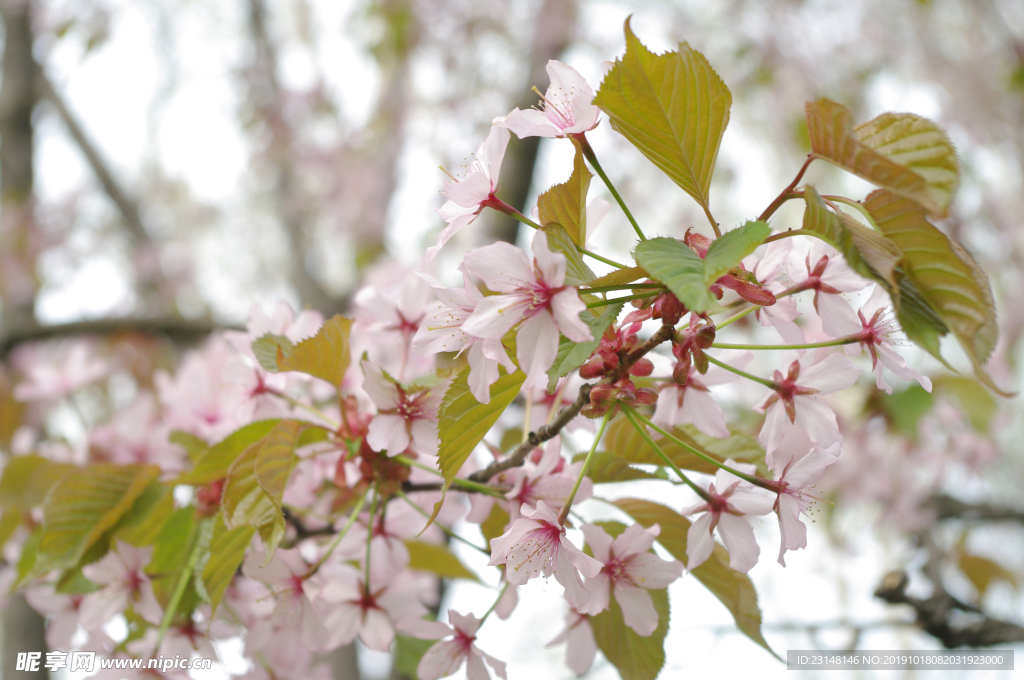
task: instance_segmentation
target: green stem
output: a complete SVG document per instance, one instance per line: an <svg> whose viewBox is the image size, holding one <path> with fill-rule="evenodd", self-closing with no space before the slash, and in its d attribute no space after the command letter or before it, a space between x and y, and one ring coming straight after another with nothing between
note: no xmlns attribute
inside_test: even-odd
<svg viewBox="0 0 1024 680"><path fill-rule="evenodd" d="M574 486L563 507L559 516L559 523L563 525L570 511L575 496L587 472L604 431L615 409L609 409L605 414L603 419L582 467L580 471Z"/></svg>
<svg viewBox="0 0 1024 680"><path fill-rule="evenodd" d="M663 289L665 285L658 283L629 283L622 284L602 286L587 288L580 288L579 293L596 293L638 289Z"/></svg>
<svg viewBox="0 0 1024 680"><path fill-rule="evenodd" d="M535 229L542 229L542 226L534 222L513 208L511 211L502 210L501 211L522 223Z"/></svg>
<svg viewBox="0 0 1024 680"><path fill-rule="evenodd" d="M636 420L643 417L631 407L627 405L623 405L623 410L627 418L636 430L661 459L676 473L679 478L700 496L704 500L710 502L712 499L708 492L691 481L653 440L642 425Z"/></svg>
<svg viewBox="0 0 1024 680"><path fill-rule="evenodd" d="M442 524L438 523L436 524L450 537L463 543L468 546L473 548L482 553L489 556L490 552L488 550L481 548L463 537L455 533L450 529ZM395 493L420 514L429 519L430 514L428 513L415 503L399 488Z"/></svg>
<svg viewBox="0 0 1024 680"><path fill-rule="evenodd" d="M764 385L774 390L776 386L774 382L763 378L758 377L731 366L707 354L705 354L709 362L747 379Z"/></svg>
<svg viewBox="0 0 1024 680"><path fill-rule="evenodd" d="M397 455L392 458L398 462L404 465L418 468L432 473L438 476L441 476L440 471L430 466L425 465L403 455Z"/></svg>
<svg viewBox="0 0 1024 680"><path fill-rule="evenodd" d="M710 223L716 238L721 237L721 233L717 221L713 217L708 206L702 202L702 207Z"/></svg>
<svg viewBox="0 0 1024 680"><path fill-rule="evenodd" d="M370 591L370 568L371 546L374 531L373 524L379 499L379 495L375 484L373 489L374 493L368 518L367 529L367 535L364 566L364 593L368 595Z"/></svg>
<svg viewBox="0 0 1024 680"><path fill-rule="evenodd" d="M776 492L769 481L737 470L706 454L681 440L658 426L638 412L633 411L634 416L655 431L705 461L713 465L757 486ZM702 494L705 499L709 498Z"/></svg>
<svg viewBox="0 0 1024 680"><path fill-rule="evenodd" d="M153 651L153 657L155 657L173 620L174 615L180 603L197 564L202 550L208 546L208 541L205 542L197 538L188 558L186 565L179 577L172 595L162 618L156 642Z"/></svg>
<svg viewBox="0 0 1024 680"><path fill-rule="evenodd" d="M364 505L370 490L369 487L358 500L342 530L335 537L324 554L311 569L305 578L313 576L328 558L350 529L355 522Z"/></svg>
<svg viewBox="0 0 1024 680"><path fill-rule="evenodd" d="M577 245L576 247L577 251L599 261L619 269L626 269L630 268L627 266L604 257Z"/></svg>
<svg viewBox="0 0 1024 680"><path fill-rule="evenodd" d="M584 133L573 134L574 139L578 141L583 154L593 167L595 171L601 178L621 208L637 234L641 241L647 240L642 231L621 197L605 173L598 160Z"/></svg>
<svg viewBox="0 0 1024 680"><path fill-rule="evenodd" d="M460 487L500 498L504 498L504 494L499 490L490 486L469 480L457 478L451 481L451 486ZM422 469L436 475L441 476L440 471L436 469L413 460L403 455L397 455L392 458L401 464Z"/></svg>
<svg viewBox="0 0 1024 680"><path fill-rule="evenodd" d="M482 625L483 621L487 619L492 612L496 609L496 607L501 600L510 584L506 579L505 585L502 588L497 597L490 607L480 620Z"/></svg>
<svg viewBox="0 0 1024 680"><path fill-rule="evenodd" d="M716 331L721 329L746 316L760 307L756 305L751 305L751 306L737 313L720 323L716 324Z"/></svg>
<svg viewBox="0 0 1024 680"><path fill-rule="evenodd" d="M878 232L878 228L874 218L861 202L841 196L831 195L821 196L825 200L844 204L852 207L862 214L871 226Z"/></svg>
<svg viewBox="0 0 1024 680"><path fill-rule="evenodd" d="M653 291L646 293L630 296L614 298L587 303L587 309L613 304L620 302L628 302L632 300L643 299L660 294L660 290L653 290Z"/></svg>
<svg viewBox="0 0 1024 680"><path fill-rule="evenodd" d="M793 229L782 232L779 232L771 235L765 239L764 243L768 243L795 236L806 235L815 235L815 232L809 230L799 229Z"/></svg>
<svg viewBox="0 0 1024 680"><path fill-rule="evenodd" d="M809 154L806 160L791 183L780 193L758 218L761 221L767 221L783 203L797 196L794 190L806 171L812 161L816 158L813 154Z"/></svg>
<svg viewBox="0 0 1024 680"><path fill-rule="evenodd" d="M859 335L852 335L825 342L788 345L754 345L746 344L714 343L711 348L718 349L761 350L786 350L809 349L829 347L845 345L860 342L861 338Z"/></svg>

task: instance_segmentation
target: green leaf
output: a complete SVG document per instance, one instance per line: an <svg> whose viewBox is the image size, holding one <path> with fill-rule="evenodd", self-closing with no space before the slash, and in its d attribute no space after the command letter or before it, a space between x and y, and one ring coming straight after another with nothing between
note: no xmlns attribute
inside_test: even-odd
<svg viewBox="0 0 1024 680"><path fill-rule="evenodd" d="M92 545L121 519L147 487L161 472L155 465L118 465L110 463L98 463L81 468L66 476L51 489L43 506L44 529L39 542L39 553L34 570L37 574L50 569L70 567L75 564Z"/></svg>
<svg viewBox="0 0 1024 680"><path fill-rule="evenodd" d="M226 525L232 529L246 525L254 527L258 530L264 543L268 563L284 535L285 525L280 506L285 484L293 462L294 450L303 425L297 421L281 420L264 439L260 440L250 446L237 458L228 471L221 502ZM263 481L268 482L268 489L261 486Z"/></svg>
<svg viewBox="0 0 1024 680"><path fill-rule="evenodd" d="M179 430L176 430L171 432L168 438L169 441L182 447L186 452L190 461L195 462L204 456L209 451L209 445L207 441L191 433Z"/></svg>
<svg viewBox="0 0 1024 680"><path fill-rule="evenodd" d="M563 226L553 223L545 226L542 230L546 234L549 248L554 251L561 252L567 258L567 264L565 284L571 286L583 285L595 279L596 275L583 260L569 234Z"/></svg>
<svg viewBox="0 0 1024 680"><path fill-rule="evenodd" d="M586 216L586 200L592 174L587 168L580 144L574 139L570 138L575 148L575 154L573 171L569 179L564 183L555 185L538 197L538 211L541 225L546 227L552 224L557 224L563 227L574 244L584 248L587 233Z"/></svg>
<svg viewBox="0 0 1024 680"><path fill-rule="evenodd" d="M485 521L480 524L481 531L488 546L493 539L503 534L510 520L509 512L499 506L496 502L492 507L491 511Z"/></svg>
<svg viewBox="0 0 1024 680"><path fill-rule="evenodd" d="M677 51L659 55L651 52L633 35L628 18L625 25L626 52L605 76L593 102L610 117L612 127L626 138L678 185L707 210L709 203L709 187L723 133L728 123L732 95L703 55L683 42Z"/></svg>
<svg viewBox="0 0 1024 680"><path fill-rule="evenodd" d="M991 421L998 407L998 403L986 389L976 380L967 377L948 375L943 375L933 379L933 386L936 392L951 395L958 401L961 407L975 429L983 433L989 432Z"/></svg>
<svg viewBox="0 0 1024 680"><path fill-rule="evenodd" d="M720 237L711 242L704 260L704 280L705 286L709 286L740 264L741 260L752 253L771 234L771 229L767 223L762 221L749 221L737 229L725 233Z"/></svg>
<svg viewBox="0 0 1024 680"><path fill-rule="evenodd" d="M0 516L0 548L2 548L21 524L22 518L20 512L12 509L5 509Z"/></svg>
<svg viewBox="0 0 1024 680"><path fill-rule="evenodd" d="M409 568L430 572L444 578L461 578L480 582L478 576L468 568L445 546L410 539L404 541L410 556Z"/></svg>
<svg viewBox="0 0 1024 680"><path fill-rule="evenodd" d="M280 371L299 371L324 380L340 390L346 372L351 362L351 349L349 337L353 320L337 315L325 322L317 334L296 344L290 353L285 355L283 347L279 347L276 357L276 364Z"/></svg>
<svg viewBox="0 0 1024 680"><path fill-rule="evenodd" d="M491 387L489 404L480 404L473 396L468 387L469 366L461 370L446 392L439 410L439 432L440 438L438 462L447 486L451 482L470 455L515 397L525 379L525 374L519 370L510 375L499 369L503 374Z"/></svg>
<svg viewBox="0 0 1024 680"><path fill-rule="evenodd" d="M764 463L765 454L764 449L755 438L750 435L733 429L729 438L719 439L702 433L691 424L674 427L671 431L676 437L705 454L723 462L731 457L736 462L753 463L758 467L758 474L767 475L767 470ZM604 447L606 451L616 454L630 463L648 464L662 466L663 461L641 436L627 419L613 420L606 429ZM679 468L714 475L719 469L671 440L651 432L652 439Z"/></svg>
<svg viewBox="0 0 1024 680"><path fill-rule="evenodd" d="M646 240L638 244L635 251L636 260L650 275L653 279L667 286L686 307L692 311L700 313L714 310L718 306L705 281L705 270L704 261L690 248L681 241L665 237L659 237Z"/></svg>
<svg viewBox="0 0 1024 680"><path fill-rule="evenodd" d="M763 637L761 630L762 618L753 584L748 575L730 569L728 551L717 543L709 559L690 572L729 610L741 632L778 658ZM687 533L691 523L677 512L663 505L649 501L630 498L615 500L615 505L646 527L657 524L661 527L658 542L675 558L686 564Z"/></svg>
<svg viewBox="0 0 1024 680"><path fill-rule="evenodd" d="M627 460L613 453L605 452L595 452L586 476L595 484L623 482L641 479L657 479L655 475L640 469L631 467ZM586 457L587 453L581 453L573 457L573 463L582 462Z"/></svg>
<svg viewBox="0 0 1024 680"><path fill-rule="evenodd" d="M217 608L243 559L256 530L249 526L240 526L230 530L219 518L215 518L215 525L209 548L209 556L202 570L201 582L210 601L212 613L215 613Z"/></svg>
<svg viewBox="0 0 1024 680"><path fill-rule="evenodd" d="M880 406L881 410L893 429L912 439L916 439L918 432L918 424L921 418L931 410L934 404L934 396L915 383L902 390L895 391L891 394L887 394L881 391L873 392L869 404L873 402Z"/></svg>
<svg viewBox="0 0 1024 680"><path fill-rule="evenodd" d="M252 341L251 348L260 366L269 372L276 373L280 370L277 363L278 349L287 358L294 349L294 344L286 336L268 333Z"/></svg>
<svg viewBox="0 0 1024 680"><path fill-rule="evenodd" d="M160 533L150 562L145 571L151 575L157 577L165 576L177 573L184 567L194 541L197 535L198 529L193 506L186 506L173 512Z"/></svg>
<svg viewBox="0 0 1024 680"><path fill-rule="evenodd" d="M400 633L396 635L396 647L394 655L393 669L401 678L418 678L417 668L424 654L437 641L428 639L425 640L404 635Z"/></svg>
<svg viewBox="0 0 1024 680"><path fill-rule="evenodd" d="M660 674L665 662L664 641L668 631L670 611L667 589L647 591L650 595L659 619L657 629L650 636L640 636L625 624L621 608L614 596L609 599L609 608L597 615L588 617L593 630L595 641L607 660L616 667L623 680L653 680Z"/></svg>
<svg viewBox="0 0 1024 680"><path fill-rule="evenodd" d="M552 366L548 371L549 380L548 389L549 393L553 390L559 378L567 375L581 366L591 355L600 343L600 339L606 329L615 322L623 306L623 302L604 306L600 314L595 316L590 310L584 310L579 317L588 325L594 340L580 343L575 343L561 335L558 353Z"/></svg>
<svg viewBox="0 0 1024 680"><path fill-rule="evenodd" d="M933 215L945 217L958 182L959 170L954 148L943 131L933 122L912 114L884 114L853 129L849 108L828 99L821 99L806 106L807 123L813 154L883 188L917 203Z"/></svg>
<svg viewBox="0 0 1024 680"><path fill-rule="evenodd" d="M944 326L952 331L974 364L980 378L987 384L991 382L981 367L991 354L999 337L993 297L987 277L966 251L930 223L923 209L911 201L886 191L879 190L871 193L863 203L882 233L899 247L904 255L901 274L920 294L927 309L934 312ZM897 314L904 329L913 340L914 327L908 328L898 303Z"/></svg>
<svg viewBox="0 0 1024 680"><path fill-rule="evenodd" d="M9 458L0 478L0 507L9 508L21 511L28 511L43 504L51 488L67 475L78 468L73 465L55 462L41 456L29 455Z"/></svg>
<svg viewBox="0 0 1024 680"><path fill-rule="evenodd" d="M898 246L848 215L831 211L813 186L807 185L803 191L806 206L802 229L820 238L837 249L856 272L865 277L880 282L888 291L894 291L894 301L899 295L895 270L903 255Z"/></svg>
<svg viewBox="0 0 1024 680"><path fill-rule="evenodd" d="M238 456L251 445L264 438L279 423L281 419L269 419L251 423L228 435L225 439L211 447L198 461L192 470L184 473L176 481L181 484L200 485L206 484L225 477L229 468Z"/></svg>
<svg viewBox="0 0 1024 680"><path fill-rule="evenodd" d="M119 524L114 533L114 538L138 547L151 545L157 541L164 526L174 511L173 488L169 485L153 480L136 500L132 507Z"/></svg>

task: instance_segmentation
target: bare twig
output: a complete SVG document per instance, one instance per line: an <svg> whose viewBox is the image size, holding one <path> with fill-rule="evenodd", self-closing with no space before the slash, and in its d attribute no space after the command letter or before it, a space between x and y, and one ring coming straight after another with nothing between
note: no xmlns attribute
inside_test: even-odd
<svg viewBox="0 0 1024 680"><path fill-rule="evenodd" d="M1007 521L1024 523L1024 510L998 506L985 503L968 503L947 495L941 494L933 497L927 505L935 511L938 520L957 519L972 521Z"/></svg>

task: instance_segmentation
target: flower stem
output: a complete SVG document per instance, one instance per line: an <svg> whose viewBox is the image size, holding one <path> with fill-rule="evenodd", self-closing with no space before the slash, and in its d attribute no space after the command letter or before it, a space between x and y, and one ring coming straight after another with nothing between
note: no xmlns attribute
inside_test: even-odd
<svg viewBox="0 0 1024 680"><path fill-rule="evenodd" d="M479 204L483 207L489 207L505 214L522 223L535 229L542 229L542 226L532 221L515 208L498 198L492 193L489 197Z"/></svg>
<svg viewBox="0 0 1024 680"><path fill-rule="evenodd" d="M713 217L708 206L702 202L702 207L710 223L716 238L720 237L722 235L717 222Z"/></svg>
<svg viewBox="0 0 1024 680"><path fill-rule="evenodd" d="M630 268L627 266L604 257L577 245L576 247L577 251L599 261L619 269L626 269Z"/></svg>
<svg viewBox="0 0 1024 680"><path fill-rule="evenodd" d="M774 382L763 378L758 377L731 366L707 354L705 354L709 362L747 379L764 385L774 390L776 386Z"/></svg>
<svg viewBox="0 0 1024 680"><path fill-rule="evenodd" d="M173 620L174 615L180 603L197 564L201 554L209 544L209 538L212 534L212 527L206 526L206 532L207 540L197 539L188 558L185 568L180 575L161 622L151 658L155 657ZM203 536L202 529L199 536Z"/></svg>
<svg viewBox="0 0 1024 680"><path fill-rule="evenodd" d="M760 350L785 350L808 349L820 348L838 346L855 343L860 341L860 335L852 335L825 342L788 345L762 345L719 343L715 343L711 346L716 349Z"/></svg>
<svg viewBox="0 0 1024 680"><path fill-rule="evenodd" d="M451 481L451 486L459 487L500 498L505 498L500 490L485 484L480 483L464 479L456 478ZM417 462L403 455L397 455L392 458L402 464L407 466L416 467L432 473L441 477L440 471L436 469Z"/></svg>
<svg viewBox="0 0 1024 680"><path fill-rule="evenodd" d="M448 535L452 538L465 544L486 555L490 555L489 551L480 547L456 533L442 524L438 523L436 524ZM401 489L397 489L396 494L420 514L429 519L430 515L413 501L412 501Z"/></svg>
<svg viewBox="0 0 1024 680"><path fill-rule="evenodd" d="M628 302L632 300L642 299L654 296L660 293L659 288L650 292L629 296L600 300L587 304L587 308L593 308L621 302Z"/></svg>
<svg viewBox="0 0 1024 680"><path fill-rule="evenodd" d="M480 621L481 625L489 616L496 608L498 604L503 597L507 589L511 584L506 580L504 585L498 595L498 596L487 611L483 616Z"/></svg>
<svg viewBox="0 0 1024 680"><path fill-rule="evenodd" d="M570 511L575 496L588 469L604 431L613 413L614 409L609 409L605 414L597 433L572 490L563 507L559 516L559 523L563 525Z"/></svg>
<svg viewBox="0 0 1024 680"><path fill-rule="evenodd" d="M836 195L826 195L821 197L828 201L841 203L852 207L862 214L871 226L878 232L878 228L874 218L866 208L862 202Z"/></svg>
<svg viewBox="0 0 1024 680"><path fill-rule="evenodd" d="M814 235L813 231L801 229L791 229L786 231L773 234L765 239L764 243L769 243L794 236L807 235Z"/></svg>
<svg viewBox="0 0 1024 680"><path fill-rule="evenodd" d="M373 497L367 523L367 532L366 547L364 565L364 594L368 595L370 592L370 569L371 547L374 529L373 524L379 499L379 494L375 484L373 488Z"/></svg>
<svg viewBox="0 0 1024 680"><path fill-rule="evenodd" d="M364 505L370 489L368 488L358 500L341 532L338 533L325 552L308 573L305 578L313 576L328 558L347 533L356 520Z"/></svg>
<svg viewBox="0 0 1024 680"><path fill-rule="evenodd" d="M794 196L794 190L806 171L811 162L816 158L813 154L809 154L806 160L791 183L780 193L758 218L761 221L767 221L782 204Z"/></svg>
<svg viewBox="0 0 1024 680"><path fill-rule="evenodd" d="M716 331L721 329L746 316L760 307L756 305L751 305L751 306L737 313L720 323L716 324Z"/></svg>
<svg viewBox="0 0 1024 680"><path fill-rule="evenodd" d="M595 293L616 291L638 289L659 289L664 288L664 285L659 283L629 283L622 284L584 288L579 288L580 293Z"/></svg>
<svg viewBox="0 0 1024 680"><path fill-rule="evenodd" d="M634 410L633 415L655 431L682 447L703 460L742 479L760 487L775 491L776 490L769 481L756 476L747 474L733 468L689 445L658 426ZM708 500L708 496L702 494L702 497Z"/></svg>
<svg viewBox="0 0 1024 680"><path fill-rule="evenodd" d="M711 501L711 497L709 493L691 481L668 456L654 441L647 432L643 426L637 419L647 420L631 407L627 405L623 405L623 411L635 429L660 458L675 472L680 479L706 501Z"/></svg>
<svg viewBox="0 0 1024 680"><path fill-rule="evenodd" d="M573 138L579 143L582 152L595 171L601 178L621 208L642 242L647 239L621 197L605 173L598 160L584 133L573 134Z"/></svg>

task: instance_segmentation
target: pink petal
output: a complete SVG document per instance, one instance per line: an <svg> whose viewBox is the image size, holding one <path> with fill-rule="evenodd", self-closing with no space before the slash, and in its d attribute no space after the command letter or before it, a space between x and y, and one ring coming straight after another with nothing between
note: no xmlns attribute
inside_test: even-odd
<svg viewBox="0 0 1024 680"><path fill-rule="evenodd" d="M589 599L590 593L586 590L578 572L571 559L568 550L564 549L568 541L563 538L562 549L558 550L555 556L555 563L553 573L556 579L565 589L564 596L568 604L581 611ZM600 571L600 563L598 563L598 571Z"/></svg>
<svg viewBox="0 0 1024 680"><path fill-rule="evenodd" d="M509 130L502 126L492 126L487 137L477 151L476 160L490 180L492 187L496 185L505 152L510 139Z"/></svg>
<svg viewBox="0 0 1024 680"><path fill-rule="evenodd" d="M728 438L730 433L726 424L724 414L721 407L709 392L697 389L689 389L687 393L681 410L682 422L693 423L698 430L710 436L720 438Z"/></svg>
<svg viewBox="0 0 1024 680"><path fill-rule="evenodd" d="M534 261L539 277L538 281L553 289L560 288L564 283L567 265L566 256L560 252L553 252L549 246L546 232L538 230L532 241L532 248Z"/></svg>
<svg viewBox="0 0 1024 680"><path fill-rule="evenodd" d="M463 210L461 214L454 214L450 212L442 213L440 208L438 212L449 224L442 231L439 235L437 243L426 250L425 257L425 262L431 262L443 246L463 227L473 222L476 217L476 213L472 208ZM454 202L449 202L454 206Z"/></svg>
<svg viewBox="0 0 1024 680"><path fill-rule="evenodd" d="M388 451L391 456L404 452L408 447L410 442L409 435L406 429L406 420L401 416L389 414L379 414L373 418L368 429L366 441L374 451Z"/></svg>
<svg viewBox="0 0 1024 680"><path fill-rule="evenodd" d="M712 518L711 513L705 513L689 527L687 538L687 555L688 559L687 568L691 571L707 560L713 551L715 543L710 530Z"/></svg>
<svg viewBox="0 0 1024 680"><path fill-rule="evenodd" d="M597 647L592 628L588 620L584 619L568 632L566 643L566 661L569 668L577 675L582 675L590 669L596 656Z"/></svg>
<svg viewBox="0 0 1024 680"><path fill-rule="evenodd" d="M434 680L454 674L462 665L468 656L468 650L460 643L454 640L435 643L425 652L417 667L416 673L420 680Z"/></svg>
<svg viewBox="0 0 1024 680"><path fill-rule="evenodd" d="M823 401L810 396L797 395L794 399L796 410L796 425L801 428L814 443L823 447L827 447L842 441L842 436L835 415Z"/></svg>
<svg viewBox="0 0 1024 680"><path fill-rule="evenodd" d="M447 624L441 622L409 617L399 621L396 626L397 630L405 634L421 639L431 639L438 640L454 634L454 629Z"/></svg>
<svg viewBox="0 0 1024 680"><path fill-rule="evenodd" d="M499 340L523 319L523 305L521 299L514 295L495 295L483 299L463 325L464 332L480 338L489 338Z"/></svg>
<svg viewBox="0 0 1024 680"><path fill-rule="evenodd" d="M615 584L614 592L616 600L619 604L622 611L625 624L631 628L639 635L646 636L652 634L658 625L658 616L653 604L651 597L647 590L633 586L621 581Z"/></svg>
<svg viewBox="0 0 1024 680"><path fill-rule="evenodd" d="M464 259L466 270L481 281L492 291L502 293L513 292L527 283L536 282L531 262L524 251L508 243L500 242L468 251Z"/></svg>
<svg viewBox="0 0 1024 680"><path fill-rule="evenodd" d="M590 547L594 558L603 563L607 563L610 559L610 551L612 546L613 540L603 528L595 524L585 524L581 529L587 543Z"/></svg>
<svg viewBox="0 0 1024 680"><path fill-rule="evenodd" d="M746 574L757 562L759 554L759 547L754 536L753 530L750 524L746 519L734 516L727 513L722 513L719 518L718 531L730 555L730 567L735 570Z"/></svg>
<svg viewBox="0 0 1024 680"><path fill-rule="evenodd" d="M586 590L591 594L586 603L580 610L583 613L590 615L596 615L608 608L609 603L611 584L609 577L602 572L595 577L587 579L585 586Z"/></svg>
<svg viewBox="0 0 1024 680"><path fill-rule="evenodd" d="M370 649L387 652L395 636L395 631L387 615L382 610L370 608L364 613L363 624L358 637Z"/></svg>
<svg viewBox="0 0 1024 680"><path fill-rule="evenodd" d="M576 288L567 288L553 295L550 302L551 312L558 328L568 339L574 342L586 342L594 339L589 327L580 319L580 313L586 309L586 305L579 296Z"/></svg>
<svg viewBox="0 0 1024 680"><path fill-rule="evenodd" d="M821 320L823 331L832 338L838 338L859 333L862 329L857 316L850 305L842 296L823 293L818 293L816 297L816 310Z"/></svg>
<svg viewBox="0 0 1024 680"><path fill-rule="evenodd" d="M611 551L620 558L645 553L650 549L660 532L659 524L653 524L650 528L646 528L639 524L632 524L615 539ZM600 560L607 563L607 560Z"/></svg>
<svg viewBox="0 0 1024 680"><path fill-rule="evenodd" d="M552 365L557 355L559 340L558 329L548 310L541 310L522 324L517 333L517 357L520 368L527 376L523 386L526 390L547 380L546 372Z"/></svg>
<svg viewBox="0 0 1024 680"><path fill-rule="evenodd" d="M554 138L562 135L562 131L552 123L544 113L536 109L521 110L517 107L505 117L501 123L521 139L535 136L549 138Z"/></svg>
<svg viewBox="0 0 1024 680"><path fill-rule="evenodd" d="M451 182L445 185L445 193L448 198L457 205L466 208L473 208L477 206L488 198L493 189L490 179L482 172L471 172L464 180Z"/></svg>

